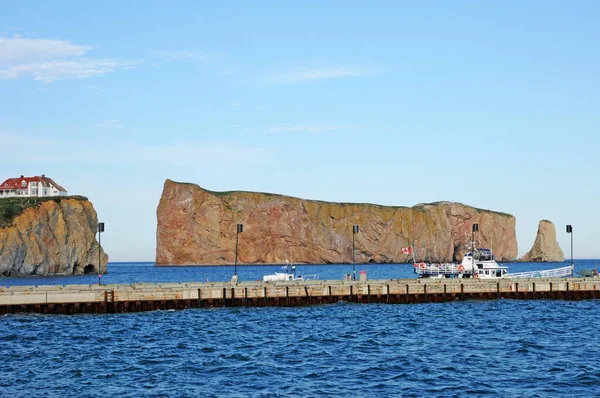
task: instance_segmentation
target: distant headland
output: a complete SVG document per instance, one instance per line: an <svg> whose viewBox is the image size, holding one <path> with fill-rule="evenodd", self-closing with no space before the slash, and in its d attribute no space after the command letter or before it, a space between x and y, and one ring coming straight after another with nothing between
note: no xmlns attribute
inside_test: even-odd
<svg viewBox="0 0 600 398"><path fill-rule="evenodd" d="M234 262L237 223L244 224L244 232L240 235L239 262L247 264L271 264L284 263L287 258L296 263L328 264L352 262L352 225L359 225L360 229L355 237L356 263L397 263L412 262L412 256L401 252L401 248L414 245L418 257L424 261L447 262L462 259L471 238L472 223L480 224L476 239L479 246L492 247L498 261L514 261L518 255L514 216L505 213L481 209L457 203L441 202L405 207L395 207L370 204L336 203L296 198L282 195L248 192L213 192L192 184L166 180L157 211L157 242L156 265L191 265L230 264Z"/></svg>

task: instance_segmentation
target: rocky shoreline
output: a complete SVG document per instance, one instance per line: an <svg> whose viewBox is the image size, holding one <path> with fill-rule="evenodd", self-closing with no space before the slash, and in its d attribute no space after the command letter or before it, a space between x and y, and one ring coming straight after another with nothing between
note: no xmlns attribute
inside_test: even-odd
<svg viewBox="0 0 600 398"><path fill-rule="evenodd" d="M24 208L20 214L13 214L4 227L0 228L0 276L45 275L70 275L101 272L105 274L108 255L100 248L96 238L96 233L98 222L96 213L91 202L84 198L58 197L48 200L39 200L31 206ZM101 250L101 260L100 271L98 268L99 254L97 250Z"/></svg>

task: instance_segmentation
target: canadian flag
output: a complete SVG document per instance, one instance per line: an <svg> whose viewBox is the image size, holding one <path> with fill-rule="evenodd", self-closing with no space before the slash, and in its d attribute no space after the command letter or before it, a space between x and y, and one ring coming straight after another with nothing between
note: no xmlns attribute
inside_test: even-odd
<svg viewBox="0 0 600 398"><path fill-rule="evenodd" d="M405 247L407 248L402 248L401 250L402 254L406 254L408 255L412 254L412 247Z"/></svg>

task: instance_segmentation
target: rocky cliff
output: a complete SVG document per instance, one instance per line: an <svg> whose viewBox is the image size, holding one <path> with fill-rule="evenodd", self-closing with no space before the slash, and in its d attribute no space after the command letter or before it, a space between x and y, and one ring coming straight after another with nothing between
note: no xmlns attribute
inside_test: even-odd
<svg viewBox="0 0 600 398"><path fill-rule="evenodd" d="M80 274L98 271L98 254L99 246L96 240L97 216L92 204L84 198L20 199L0 199L0 207L3 211L0 218L0 276L33 275ZM101 272L105 273L108 256L102 251L101 256Z"/></svg>
<svg viewBox="0 0 600 398"><path fill-rule="evenodd" d="M412 256L401 254L401 248L410 246L414 242L417 258L427 261L450 261L462 258L471 235L472 223L479 223L479 232L474 236L479 247L492 247L498 260L515 260L517 253L515 219L512 215L478 209L460 204L444 202L406 207L391 207L367 204L333 203L301 199L279 195L247 192L211 192L193 184L179 183L167 179L157 211L157 246L156 265L232 264L235 258L236 224L241 222L245 228L240 235L238 262L247 264L282 263L288 258L297 263L348 263L352 261L352 225L359 225L360 231L355 235L356 261L360 263L389 263L412 262Z"/></svg>
<svg viewBox="0 0 600 398"><path fill-rule="evenodd" d="M559 245L556 238L556 232L554 224L547 220L542 220L539 224L538 230L535 241L531 250L522 257L520 261L531 262L560 262L564 261L564 254Z"/></svg>

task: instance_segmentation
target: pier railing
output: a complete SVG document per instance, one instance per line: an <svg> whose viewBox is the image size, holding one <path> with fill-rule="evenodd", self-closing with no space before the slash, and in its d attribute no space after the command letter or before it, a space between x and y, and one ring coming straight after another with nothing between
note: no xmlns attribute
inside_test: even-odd
<svg viewBox="0 0 600 398"><path fill-rule="evenodd" d="M557 269L534 271L530 271L517 273L513 273L508 275L509 278L559 278L564 277L573 276L573 269L570 265L566 267L558 268Z"/></svg>

